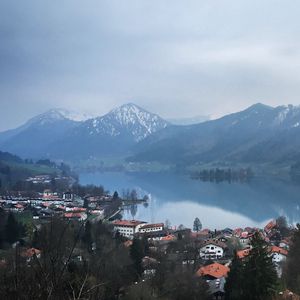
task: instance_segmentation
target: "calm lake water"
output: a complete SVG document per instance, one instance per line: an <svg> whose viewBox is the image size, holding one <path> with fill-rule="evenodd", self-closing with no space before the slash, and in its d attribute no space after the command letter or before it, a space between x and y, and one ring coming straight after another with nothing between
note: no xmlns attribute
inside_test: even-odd
<svg viewBox="0 0 300 300"><path fill-rule="evenodd" d="M121 196L125 189L136 189L140 195L150 194L149 206L139 205L124 211L124 218L129 219L133 218L151 222L164 222L168 218L173 226L184 225L191 228L195 217L199 217L204 227L212 229L219 229L227 227L234 228L238 227L255 226L262 227L271 219L284 214L290 223L300 222L300 186L290 182L284 182L277 179L255 179L248 183L218 183L203 182L191 179L187 176L174 174L165 174L143 173L139 174L115 173L86 173L80 175L80 183L85 184L101 184L111 192L117 190Z"/></svg>

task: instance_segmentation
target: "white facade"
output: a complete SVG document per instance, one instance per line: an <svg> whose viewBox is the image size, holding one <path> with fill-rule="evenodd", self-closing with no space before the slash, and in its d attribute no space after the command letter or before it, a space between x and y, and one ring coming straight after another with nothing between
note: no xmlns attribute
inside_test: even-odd
<svg viewBox="0 0 300 300"><path fill-rule="evenodd" d="M126 237L131 238L133 237L135 233L139 232L140 227L145 224L143 223L145 222L133 221L126 221L120 220L122 221L116 221L113 223L114 227L114 230L119 232L121 235Z"/></svg>
<svg viewBox="0 0 300 300"><path fill-rule="evenodd" d="M211 243L206 245L201 248L200 249L200 256L201 258L206 260L211 259L218 259L223 257L224 255L224 249L221 247Z"/></svg>
<svg viewBox="0 0 300 300"><path fill-rule="evenodd" d="M162 231L164 227L164 224L162 223L158 224L149 224L141 226L139 230L140 233L146 233L151 232Z"/></svg>
<svg viewBox="0 0 300 300"><path fill-rule="evenodd" d="M280 253L274 252L272 255L272 259L273 263L278 263L282 262L286 260L286 256L285 255Z"/></svg>

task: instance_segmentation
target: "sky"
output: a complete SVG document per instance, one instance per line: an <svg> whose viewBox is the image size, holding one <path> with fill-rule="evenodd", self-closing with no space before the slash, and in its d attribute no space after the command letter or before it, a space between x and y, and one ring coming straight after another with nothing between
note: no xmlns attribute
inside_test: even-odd
<svg viewBox="0 0 300 300"><path fill-rule="evenodd" d="M166 118L191 117L197 115L209 115L214 118L239 110L258 102L275 106L285 104L300 104L300 2L292 0L135 0L42 0L0 0L0 131L18 126L31 117L55 107L70 109L98 115L104 114L114 107L131 101Z"/></svg>

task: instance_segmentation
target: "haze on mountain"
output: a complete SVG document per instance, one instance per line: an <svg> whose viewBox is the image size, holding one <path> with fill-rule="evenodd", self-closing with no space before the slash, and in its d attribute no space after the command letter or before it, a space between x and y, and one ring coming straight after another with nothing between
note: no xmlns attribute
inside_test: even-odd
<svg viewBox="0 0 300 300"><path fill-rule="evenodd" d="M171 124L155 114L149 112L134 104L130 103L116 108L103 116L81 121L73 120L68 113L57 110L51 110L30 120L21 127L0 134L0 147L3 151L7 151L25 158L47 158L76 162L92 158L102 159L106 157L122 158L123 162L148 163L158 162L162 164L168 164L186 166L198 164L217 163L222 164L226 163L261 164L284 165L288 166L300 159L299 149L300 145L300 107L292 105L273 107L258 103L240 112L231 114L215 120L208 121L193 125L180 126Z"/></svg>

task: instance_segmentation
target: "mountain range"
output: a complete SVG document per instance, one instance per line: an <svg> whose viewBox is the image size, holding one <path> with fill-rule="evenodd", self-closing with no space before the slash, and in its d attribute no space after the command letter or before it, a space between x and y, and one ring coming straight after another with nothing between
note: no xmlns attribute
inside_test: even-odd
<svg viewBox="0 0 300 300"><path fill-rule="evenodd" d="M54 109L33 118L22 126L15 129L0 133L0 149L19 155L24 158L37 158L66 159L70 160L85 159L92 157L124 155L130 152L134 145L158 131L168 126L169 123L158 116L143 109L131 103L128 103L110 111L106 115L85 120L78 120L79 117L74 118L72 114L60 109Z"/></svg>
<svg viewBox="0 0 300 300"><path fill-rule="evenodd" d="M258 103L242 111L228 115L218 119L191 125L174 125L155 114L149 112L134 104L129 103L112 110L104 116L88 118L80 118L63 110L53 109L30 120L22 126L15 129L0 133L0 149L16 154L24 158L47 158L70 161L74 162L91 158L116 157L126 158L127 162L143 163L156 162L163 164L173 164L188 165L212 163L236 163L259 164L270 163L274 165L283 164L291 164L300 159L300 107L293 105L273 107Z"/></svg>

